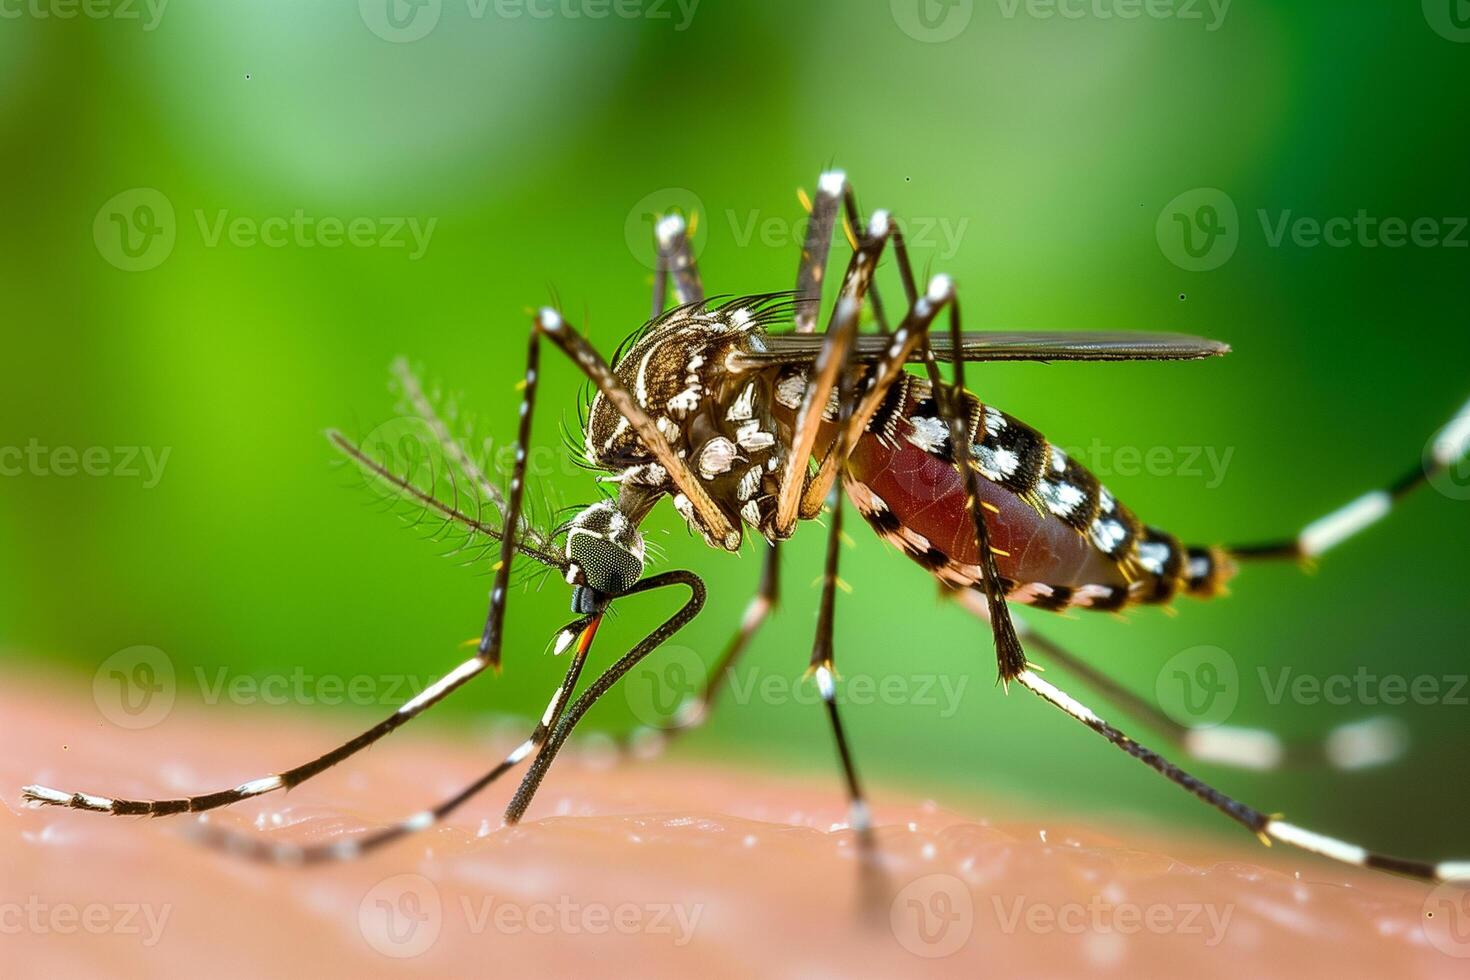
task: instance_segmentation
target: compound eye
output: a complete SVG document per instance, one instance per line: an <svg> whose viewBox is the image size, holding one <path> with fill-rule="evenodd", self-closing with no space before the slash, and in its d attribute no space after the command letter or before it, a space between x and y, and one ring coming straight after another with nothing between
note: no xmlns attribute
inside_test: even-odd
<svg viewBox="0 0 1470 980"><path fill-rule="evenodd" d="M610 595L620 595L627 592L641 577L644 563L628 549L607 539L589 534L578 534L571 540L568 550L568 559L581 568L587 585L596 591Z"/></svg>

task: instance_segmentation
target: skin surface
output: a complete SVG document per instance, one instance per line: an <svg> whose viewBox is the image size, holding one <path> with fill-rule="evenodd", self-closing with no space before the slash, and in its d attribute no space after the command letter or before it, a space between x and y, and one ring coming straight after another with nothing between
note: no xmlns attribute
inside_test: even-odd
<svg viewBox="0 0 1470 980"><path fill-rule="evenodd" d="M1337 867L1285 850L1159 836L1140 823L1107 833L1078 818L997 817L995 804L951 799L952 809L876 792L874 810L887 881L874 913L863 917L853 833L846 829L836 777L800 779L701 762L684 749L650 762L619 762L608 748L587 740L563 753L522 825L503 829L498 817L514 783L495 785L445 824L354 863L295 870L243 863L181 839L189 816L151 821L20 806L18 789L33 779L84 791L165 795L234 783L319 752L352 729L354 719L269 709L206 709L182 703L153 728L126 732L101 717L86 684L16 680L0 693L8 749L0 760L1 942L10 975L415 976L624 975L659 977L791 976L1465 976L1470 945L1425 916L1445 896L1427 886ZM451 793L497 761L517 736L481 738L434 730L432 723L413 727L288 795L272 794L212 815L216 824L307 842L385 825Z"/></svg>

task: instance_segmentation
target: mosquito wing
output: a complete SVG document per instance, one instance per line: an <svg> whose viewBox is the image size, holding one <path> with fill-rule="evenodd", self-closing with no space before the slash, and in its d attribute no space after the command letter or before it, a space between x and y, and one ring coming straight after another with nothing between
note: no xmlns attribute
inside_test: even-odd
<svg viewBox="0 0 1470 980"><path fill-rule="evenodd" d="M989 332L963 332L957 350L948 334L936 333L928 341L938 360L949 362L959 359L969 362L992 361L1144 361L1194 360L1226 354L1231 350L1226 343L1183 334L1133 332L1041 331ZM762 337L759 348L740 355L742 360L753 365L808 362L815 358L825 337L821 334L781 334ZM854 355L859 362L879 361L890 341L883 335L867 334L858 338ZM921 360L918 351L909 360Z"/></svg>

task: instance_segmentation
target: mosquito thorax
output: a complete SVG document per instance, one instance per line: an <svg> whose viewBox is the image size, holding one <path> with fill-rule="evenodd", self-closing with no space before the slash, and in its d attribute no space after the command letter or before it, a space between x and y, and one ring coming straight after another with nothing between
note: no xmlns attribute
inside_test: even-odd
<svg viewBox="0 0 1470 980"><path fill-rule="evenodd" d="M566 535L567 581L577 587L573 599L573 609L580 613L596 612L610 598L627 592L641 578L645 556L644 540L634 521L612 500L603 500L588 506L569 523Z"/></svg>
<svg viewBox="0 0 1470 980"><path fill-rule="evenodd" d="M766 327L789 320L792 308L785 299L753 296L724 303L683 306L656 319L633 336L613 365L614 373L681 458L685 459L734 529L744 525L765 536L771 536L781 473L790 437L788 415L778 415L778 371L743 368L739 356L762 343ZM611 473L607 480L643 494L672 496L676 511L713 547L734 552L741 545L739 532L717 539L640 440L634 428L600 393L592 403L584 432L587 463Z"/></svg>

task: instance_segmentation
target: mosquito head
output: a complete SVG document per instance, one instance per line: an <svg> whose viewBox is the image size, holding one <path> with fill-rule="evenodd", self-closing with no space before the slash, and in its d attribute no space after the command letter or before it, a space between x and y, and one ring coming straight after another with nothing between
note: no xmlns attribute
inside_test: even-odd
<svg viewBox="0 0 1470 980"><path fill-rule="evenodd" d="M568 527L566 539L566 556L569 563L568 580L577 587L573 597L573 611L585 614L600 611L610 599L628 591L641 577L644 565L644 541L634 522L610 499L591 504L575 517Z"/></svg>

